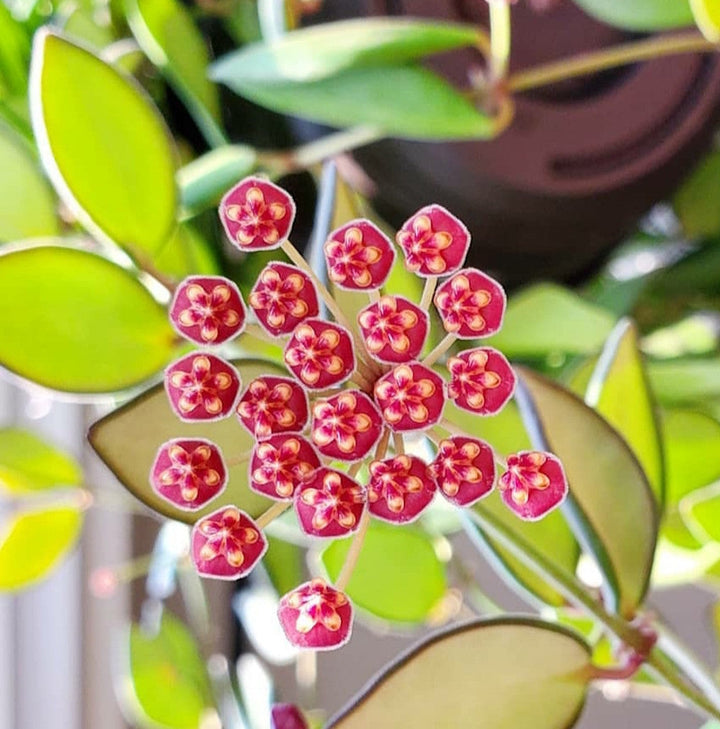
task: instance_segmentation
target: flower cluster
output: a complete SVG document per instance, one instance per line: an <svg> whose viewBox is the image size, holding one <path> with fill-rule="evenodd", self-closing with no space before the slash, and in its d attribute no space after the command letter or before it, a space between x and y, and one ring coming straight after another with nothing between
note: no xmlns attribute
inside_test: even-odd
<svg viewBox="0 0 720 729"><path fill-rule="evenodd" d="M479 417L497 414L513 395L517 378L502 352L474 341L495 334L502 325L506 300L501 284L477 269L462 268L471 238L462 222L438 204L422 208L403 225L395 238L407 269L426 280L420 304L382 291L397 256L393 242L369 220L353 220L330 234L324 246L329 279L336 288L367 292L368 302L352 324L322 282L288 241L296 205L285 191L266 180L252 176L240 182L221 200L220 219L231 242L244 252L281 247L296 265L272 261L260 274L245 306L236 285L221 276L192 276L177 286L169 314L178 333L201 347L167 367L164 384L173 410L185 422L203 422L236 415L255 443L248 455L248 488L278 503L256 520L231 504L197 520L191 538L192 559L201 575L230 580L245 576L260 559L268 546L262 528L286 506L293 507L300 527L309 536L327 539L351 536L361 541L370 517L401 525L417 519L438 494L459 507L469 507L489 494L497 483L503 502L523 520L539 519L562 502L568 487L560 462L551 453L523 452L511 455L504 463L487 443L442 418L447 400ZM228 471L217 446L202 438L172 439L160 448L149 478L156 492L179 508L196 511L223 493ZM351 563L334 584L317 577L281 598L278 617L291 643L316 650L338 647L350 637L353 607L344 591ZM236 369L211 349L242 333L249 310L270 338L283 341L288 376L265 375L243 384ZM447 336L423 358L430 329L429 309L432 301ZM420 434L435 452L431 463L420 457L405 439ZM322 299L335 321L319 316ZM496 462L504 471L497 479Z"/></svg>

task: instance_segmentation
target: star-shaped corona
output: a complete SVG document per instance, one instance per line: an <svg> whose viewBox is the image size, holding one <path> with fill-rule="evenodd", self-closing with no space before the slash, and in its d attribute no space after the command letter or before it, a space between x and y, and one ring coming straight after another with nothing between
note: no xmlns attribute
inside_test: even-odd
<svg viewBox="0 0 720 729"><path fill-rule="evenodd" d="M182 421L203 422L235 414L253 445L246 453L223 453L209 439L191 438L169 440L159 450L149 477L157 494L180 509L195 510L220 501L216 511L197 520L191 535L191 558L202 577L241 579L258 563L268 545L263 529L286 509L292 509L299 528L309 537L327 540L352 537L347 561L333 584L319 577L292 590L280 600L278 616L288 638L296 647L321 650L339 647L350 638L353 605L347 587L371 519L402 525L421 517L437 496L462 509L486 498L498 498L522 520L536 520L561 504L569 488L560 461L551 453L530 450L503 456L450 418L458 412L446 402L486 418L500 412L514 394L516 375L503 353L475 342L500 330L507 302L501 284L475 268L462 268L471 238L464 224L440 205L428 205L407 219L395 239L406 269L423 279L421 298L411 301L406 284L401 292L385 290L397 257L395 245L372 221L352 219L329 234L323 248L330 286L354 292L337 297L289 241L296 206L286 191L258 176L240 181L221 201L220 218L230 242L245 252L281 247L293 264L272 260L261 271L245 306L233 281L219 277L188 277L175 291L169 314L177 331L200 347L166 368L165 384L171 407ZM235 365L216 354L217 348L245 329L282 348L282 361L242 386ZM234 504L221 504L228 478L244 480L229 491L236 497L244 488L270 499L268 510L252 517ZM348 311L348 300L365 299Z"/></svg>

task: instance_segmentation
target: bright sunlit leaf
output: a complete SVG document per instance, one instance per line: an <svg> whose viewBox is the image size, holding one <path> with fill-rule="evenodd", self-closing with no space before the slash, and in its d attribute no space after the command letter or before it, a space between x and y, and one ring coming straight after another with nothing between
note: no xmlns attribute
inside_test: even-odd
<svg viewBox="0 0 720 729"><path fill-rule="evenodd" d="M75 507L58 507L40 510L19 512L0 524L0 591L12 591L22 589L46 577L59 563L73 547L79 535L82 519L81 512Z"/></svg>
<svg viewBox="0 0 720 729"><path fill-rule="evenodd" d="M696 22L705 37L711 42L716 43L720 43L720 4L715 0L690 0L690 5Z"/></svg>
<svg viewBox="0 0 720 729"><path fill-rule="evenodd" d="M346 592L356 605L376 617L397 622L416 623L426 621L446 592L447 586L444 565L438 558L431 540L418 528L409 525L401 528L374 520L370 524L360 556L347 587ZM335 540L323 551L322 560L331 580L335 580L340 572L353 539Z"/></svg>
<svg viewBox="0 0 720 729"><path fill-rule="evenodd" d="M31 106L33 126L43 162L58 193L71 210L90 231L143 256L157 251L172 233L176 216L175 157L168 130L154 105L135 81L88 51L44 28L35 35L31 76Z"/></svg>
<svg viewBox="0 0 720 729"><path fill-rule="evenodd" d="M90 430L89 441L100 457L126 488L150 508L175 520L193 523L201 516L217 509L220 504L212 502L203 510L191 513L180 510L160 497L153 491L149 482L149 474L159 447L167 440L183 437L204 438L218 445L225 459L239 458L252 448L253 439L234 417L207 423L181 423L170 407L164 387L158 384L93 425ZM254 517L261 513L273 503L248 488L248 463L244 462L228 467L229 483L221 498L224 504L234 504ZM241 360L234 363L240 374L243 388L253 379L263 374L287 374L276 365L256 360Z"/></svg>
<svg viewBox="0 0 720 729"><path fill-rule="evenodd" d="M154 729L199 729L203 715L213 704L205 666L194 637L180 621L169 613L164 612L158 631L138 625L131 626L129 637L129 673L121 697L128 711L141 726L150 726Z"/></svg>
<svg viewBox="0 0 720 729"><path fill-rule="evenodd" d="M576 633L539 620L518 618L501 618L496 620L475 621L432 636L386 669L327 724L327 729L367 729L371 727L411 727L415 729L486 726L495 729L567 729L574 724L583 706L590 674L590 650Z"/></svg>
<svg viewBox="0 0 720 729"><path fill-rule="evenodd" d="M563 508L579 541L594 555L606 579L605 590L606 604L623 615L631 617L644 598L648 585L657 536L658 512L654 497L641 466L623 439L604 419L572 393L554 382L526 368L518 368L524 388L519 393L519 403L536 448L553 452L562 460L570 486L570 494Z"/></svg>
<svg viewBox="0 0 720 729"><path fill-rule="evenodd" d="M0 288L6 301L13 303L4 310L3 335L0 339L0 364L24 377L49 388L69 392L97 393L116 391L139 384L160 370L173 355L175 335L168 322L165 310L133 274L101 256L72 247L43 245L18 249L0 256Z"/></svg>
<svg viewBox="0 0 720 729"><path fill-rule="evenodd" d="M16 493L36 492L56 487L80 486L82 479L82 472L80 466L73 458L29 432L15 428L2 428L0 432L0 488Z"/></svg>

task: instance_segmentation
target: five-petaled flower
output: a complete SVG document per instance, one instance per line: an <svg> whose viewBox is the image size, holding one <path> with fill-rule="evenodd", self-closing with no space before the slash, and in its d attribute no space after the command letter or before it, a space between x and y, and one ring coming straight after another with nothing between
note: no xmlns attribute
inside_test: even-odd
<svg viewBox="0 0 720 729"><path fill-rule="evenodd" d="M561 504L567 495L568 487L567 479L562 465L558 458L551 453L534 451L523 451L507 457L507 470L500 478L498 484L504 503L524 520L533 521L541 518Z"/></svg>
<svg viewBox="0 0 720 729"><path fill-rule="evenodd" d="M276 500L292 500L296 488L321 465L320 459L311 444L304 438L296 434L280 434L255 444L250 464L250 489Z"/></svg>
<svg viewBox="0 0 720 729"><path fill-rule="evenodd" d="M370 480L368 486L368 507L371 514L380 519L394 523L407 523L416 519L431 502L435 494L436 486L427 464L419 457L403 454L381 461L375 461L370 464Z"/></svg>
<svg viewBox="0 0 720 729"><path fill-rule="evenodd" d="M322 466L300 485L295 495L295 508L300 526L304 532L312 536L329 537L346 536L357 529L366 503L366 489L344 473Z"/></svg>
<svg viewBox="0 0 720 729"><path fill-rule="evenodd" d="M225 488L227 481L227 471L219 449L215 444L203 439L174 439L163 444L157 453L150 475L150 481L153 488L159 495L170 501L177 507L184 510L197 510L219 495Z"/></svg>
<svg viewBox="0 0 720 729"><path fill-rule="evenodd" d="M468 339L491 336L501 328L506 302L506 297L501 285L485 274L475 269L464 269L453 276L439 287L435 295L434 301L446 330L459 338Z"/></svg>
<svg viewBox="0 0 720 729"><path fill-rule="evenodd" d="M223 198L220 204L220 218L229 239L242 250L247 251L275 248L288 238L295 216L295 205L291 196L281 188L262 178L250 177L231 189Z"/></svg>
<svg viewBox="0 0 720 729"><path fill-rule="evenodd" d="M337 287L349 289L377 289L385 283L394 262L395 252L389 239L372 222L365 220L356 220L330 233L324 246L329 278Z"/></svg>
<svg viewBox="0 0 720 729"><path fill-rule="evenodd" d="M387 295L359 312L358 319L368 353L380 361L397 364L417 359L421 352L428 332L428 315L404 297Z"/></svg>
<svg viewBox="0 0 720 729"><path fill-rule="evenodd" d="M407 220L397 234L396 239L405 254L405 264L408 269L420 276L435 276L451 274L461 266L465 259L470 242L470 233L464 224L440 205L433 204L421 209Z"/></svg>
<svg viewBox="0 0 720 729"><path fill-rule="evenodd" d="M207 421L226 417L232 410L241 384L239 376L234 367L224 360L214 355L191 353L170 365L166 370L165 379L166 390L172 407L181 420L191 421L202 420Z"/></svg>
<svg viewBox="0 0 720 729"><path fill-rule="evenodd" d="M263 376L251 381L238 404L237 413L241 422L251 434L260 439L268 438L272 433L300 432L308 421L308 405L306 392L295 381L285 377Z"/></svg>
<svg viewBox="0 0 720 729"><path fill-rule="evenodd" d="M274 336L288 334L305 318L317 316L319 310L317 295L314 285L306 274L294 266L282 263L270 263L260 274L249 298L250 305L262 326Z"/></svg>
<svg viewBox="0 0 720 729"><path fill-rule="evenodd" d="M349 640L353 623L352 607L346 595L328 584L322 579L317 578L301 585L284 596L280 601L278 612L280 622L290 642L297 647L319 650L338 648Z"/></svg>
<svg viewBox="0 0 720 729"><path fill-rule="evenodd" d="M199 574L222 579L237 579L247 574L262 557L267 549L268 544L260 529L248 515L234 506L226 506L199 520L193 528L191 538L191 550L194 563Z"/></svg>
<svg viewBox="0 0 720 729"><path fill-rule="evenodd" d="M240 334L244 327L246 315L244 305L237 285L225 277L217 276L190 276L181 282L176 289L170 309L170 320L181 335L200 345L220 344Z"/></svg>
<svg viewBox="0 0 720 729"><path fill-rule="evenodd" d="M438 422L442 414L444 405L443 382L441 377L431 369L419 363L411 363L397 366L378 380L375 386L375 396L384 418L391 429L398 432L425 429Z"/></svg>
<svg viewBox="0 0 720 729"><path fill-rule="evenodd" d="M263 269L249 296L250 309L271 338L285 337L283 360L291 376L260 375L249 383L237 403L237 416L254 441L251 449L228 460L228 466L247 462L248 488L275 501L256 522L234 505L224 506L194 524L190 553L200 575L234 580L247 574L268 546L261 530L291 504L304 534L333 539L356 533L354 545L334 587L319 579L300 586L281 599L278 615L286 633L296 647L333 648L348 640L352 621L352 606L344 592L372 517L399 524L414 520L430 505L437 491L457 507L468 507L494 490L496 457L491 445L468 434L443 416L446 396L460 407L480 415L496 414L513 394L516 378L504 355L488 346L462 350L462 340L489 336L501 327L507 298L499 283L475 268L461 269L471 239L465 225L438 204L420 209L396 234L407 268L426 278L420 305L382 290L396 257L392 242L369 220L353 220L330 234L324 248L330 280L335 287L366 292L369 300L356 316L360 333L350 332L352 318L287 240L296 211L287 192L256 176L242 181L223 198L219 214L231 241L245 251L281 245L296 265L273 261ZM155 492L182 509L199 509L223 490L228 472L217 447L202 439L177 439L163 444L150 471ZM169 313L178 331L204 348L227 341L244 327L245 309L236 285L221 277L190 277L178 287ZM165 385L173 409L184 420L210 420L230 414L240 391L240 376L230 363L201 350L180 359L166 369ZM568 490L561 464L553 454L531 451L511 455L498 484L502 500L523 520L538 519L560 503ZM447 334L421 359L429 332L428 303L433 301ZM431 464L414 453L406 453L405 433L426 430L422 442L435 450ZM335 321L319 318L321 296ZM449 373L449 381L433 368L442 357Z"/></svg>
<svg viewBox="0 0 720 729"><path fill-rule="evenodd" d="M382 418L374 403L366 394L356 390L346 390L326 400L319 401L314 405L311 429L313 441L323 455L345 461L353 462L365 457L377 443L382 431Z"/></svg>

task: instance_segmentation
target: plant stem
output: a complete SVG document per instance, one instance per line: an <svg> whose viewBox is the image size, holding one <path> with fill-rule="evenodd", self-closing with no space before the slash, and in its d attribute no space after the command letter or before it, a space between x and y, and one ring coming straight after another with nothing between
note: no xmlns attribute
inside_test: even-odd
<svg viewBox="0 0 720 729"><path fill-rule="evenodd" d="M518 72L509 77L506 87L509 92L520 92L551 84L571 78L637 62L673 55L696 52L711 52L718 51L718 45L712 43L695 31L678 34L661 36L624 44L593 53L588 53Z"/></svg>
<svg viewBox="0 0 720 729"><path fill-rule="evenodd" d="M266 528L268 525L293 505L291 501L286 502L277 502L270 507L254 521L260 530Z"/></svg>
<svg viewBox="0 0 720 729"><path fill-rule="evenodd" d="M353 539L340 573L335 583L335 588L340 591L345 590L351 578L360 555L370 521L370 514L368 510L364 510L358 529Z"/></svg>
<svg viewBox="0 0 720 729"><path fill-rule="evenodd" d="M450 349L457 340L457 336L453 333L448 333L428 355L422 360L422 364L427 367L431 367L440 357Z"/></svg>
<svg viewBox="0 0 720 729"><path fill-rule="evenodd" d="M321 138L290 150L258 152L258 163L267 169L273 177L308 168L327 159L378 140L384 137L385 133L381 128L373 126L358 126L329 134Z"/></svg>
<svg viewBox="0 0 720 729"><path fill-rule="evenodd" d="M607 612L583 587L573 576L550 562L529 542L513 531L489 511L480 506L463 512L491 537L525 563L530 563L544 579L576 606L594 617L625 644L638 651L643 651L646 638L643 633L620 617ZM709 698L680 679L681 667L658 647L654 647L646 662L665 683L673 688L701 713L714 718L720 718L720 705L715 705ZM693 670L698 670L697 664L693 660Z"/></svg>
<svg viewBox="0 0 720 729"><path fill-rule="evenodd" d="M490 26L490 65L491 77L495 81L505 78L508 68L511 45L511 20L509 0L489 0Z"/></svg>

